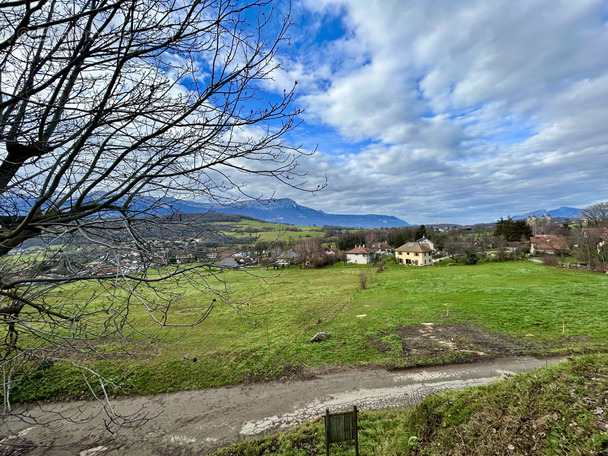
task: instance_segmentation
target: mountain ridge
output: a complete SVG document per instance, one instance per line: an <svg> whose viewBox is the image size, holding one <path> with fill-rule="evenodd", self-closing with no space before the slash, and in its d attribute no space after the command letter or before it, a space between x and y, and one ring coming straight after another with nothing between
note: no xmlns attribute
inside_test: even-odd
<svg viewBox="0 0 608 456"><path fill-rule="evenodd" d="M356 215L352 214L333 214L303 206L288 198L257 200L249 200L233 206L223 206L218 204L202 203L187 201L175 200L170 204L177 210L184 213L192 213L204 211L210 211L242 215L257 218L269 222L308 226L315 225L319 226L328 225L341 226L349 228L379 228L409 226L410 224L394 216L371 214Z"/></svg>
<svg viewBox="0 0 608 456"><path fill-rule="evenodd" d="M522 215L518 215L512 216L512 220L517 220L526 219L533 216L540 217L549 215L553 218L578 218L581 209L572 207L559 207L559 208L548 211L544 209L533 211Z"/></svg>

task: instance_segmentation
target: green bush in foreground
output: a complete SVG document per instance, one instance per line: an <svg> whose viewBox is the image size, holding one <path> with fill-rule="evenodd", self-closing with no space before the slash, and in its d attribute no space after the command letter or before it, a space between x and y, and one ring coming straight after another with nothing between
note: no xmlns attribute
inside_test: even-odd
<svg viewBox="0 0 608 456"><path fill-rule="evenodd" d="M431 396L413 409L360 413L360 454L389 455L538 455L579 455L608 454L608 354L581 356L555 366L509 378L488 386L440 393ZM319 419L311 423L306 423L285 433L276 434L234 445L217 452L215 456L276 455L305 455L324 454L323 421ZM355 454L352 445L332 446L332 455Z"/></svg>

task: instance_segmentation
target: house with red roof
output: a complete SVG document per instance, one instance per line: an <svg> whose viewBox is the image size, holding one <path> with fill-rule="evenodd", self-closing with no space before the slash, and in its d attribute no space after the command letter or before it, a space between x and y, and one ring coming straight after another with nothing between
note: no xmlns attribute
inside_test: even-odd
<svg viewBox="0 0 608 456"><path fill-rule="evenodd" d="M555 254L569 251L566 236L546 234L544 235L538 235L530 237L530 254Z"/></svg>
<svg viewBox="0 0 608 456"><path fill-rule="evenodd" d="M390 255L393 253L393 249L388 243L384 242L377 242L372 244L372 249L379 255Z"/></svg>
<svg viewBox="0 0 608 456"><path fill-rule="evenodd" d="M367 248L363 245L364 246L358 246L346 252L346 264L366 264L373 263L375 258L376 254L375 250Z"/></svg>
<svg viewBox="0 0 608 456"><path fill-rule="evenodd" d="M423 236L423 237L415 241L417 242L428 247L433 251L435 250L434 243L429 239L425 237L427 236Z"/></svg>
<svg viewBox="0 0 608 456"><path fill-rule="evenodd" d="M606 246L608 245L608 228L604 227L599 227L597 228L586 228L582 230L584 237L590 242L596 245L598 253Z"/></svg>

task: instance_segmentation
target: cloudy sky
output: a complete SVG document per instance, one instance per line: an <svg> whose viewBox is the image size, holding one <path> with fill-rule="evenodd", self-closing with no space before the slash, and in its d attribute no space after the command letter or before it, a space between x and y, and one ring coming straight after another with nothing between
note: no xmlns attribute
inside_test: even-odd
<svg viewBox="0 0 608 456"><path fill-rule="evenodd" d="M394 215L410 223L478 223L540 209L553 209L563 206L584 207L595 202L608 200L608 3L604 0L483 0L447 1L292 0L291 44L280 55L284 71L275 76L276 87L281 89L298 80L296 106L304 109L303 124L289 139L308 148L317 147L318 152L303 164L313 178L327 175L328 187L315 194L297 192L279 187L275 197L289 197L304 205L331 213L369 213Z"/></svg>

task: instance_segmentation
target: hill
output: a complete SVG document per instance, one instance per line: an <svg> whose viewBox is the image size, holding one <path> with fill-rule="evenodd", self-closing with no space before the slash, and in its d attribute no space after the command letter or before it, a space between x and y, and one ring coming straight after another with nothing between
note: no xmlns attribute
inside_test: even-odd
<svg viewBox="0 0 608 456"><path fill-rule="evenodd" d="M409 226L408 223L394 216L370 214L360 215L332 214L317 210L301 205L290 199L271 199L262 201L250 200L234 206L225 206L187 201L174 201L170 204L181 213L198 213L209 211L241 215L255 218L269 222L291 224L301 226L318 226L329 225L353 228L379 228Z"/></svg>
<svg viewBox="0 0 608 456"><path fill-rule="evenodd" d="M521 215L516 215L511 218L514 220L519 220L534 216L539 217L550 215L553 218L577 218L581 210L582 209L570 207L560 207L560 208L547 211L543 209L542 210L538 210Z"/></svg>

